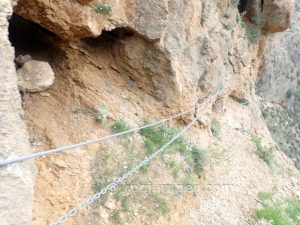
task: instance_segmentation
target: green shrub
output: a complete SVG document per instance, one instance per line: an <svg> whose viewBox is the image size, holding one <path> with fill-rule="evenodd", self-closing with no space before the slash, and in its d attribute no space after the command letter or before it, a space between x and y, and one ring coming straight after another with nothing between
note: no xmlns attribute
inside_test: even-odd
<svg viewBox="0 0 300 225"><path fill-rule="evenodd" d="M129 125L124 121L122 120L118 120L116 121L115 121L111 127L111 128L114 133L118 133L126 131L130 129Z"/></svg>
<svg viewBox="0 0 300 225"><path fill-rule="evenodd" d="M155 128L149 127L150 128L146 128L141 131L141 135L145 137L145 146L148 154L151 154L167 143L175 136L177 132L176 129L172 128L168 128L162 127ZM180 152L185 152L188 148L189 147L184 138L181 137L177 139L170 145L170 148L176 149Z"/></svg>
<svg viewBox="0 0 300 225"><path fill-rule="evenodd" d="M143 173L147 173L148 172L151 165L149 164L141 167L141 172Z"/></svg>
<svg viewBox="0 0 300 225"><path fill-rule="evenodd" d="M205 155L204 151L201 150L196 147L192 147L192 152L193 166L194 172L198 175L200 175L203 171L206 158Z"/></svg>
<svg viewBox="0 0 300 225"><path fill-rule="evenodd" d="M290 223L284 215L281 208L274 206L266 206L256 211L255 218L258 220L264 219L265 220L272 222L273 225L287 225Z"/></svg>
<svg viewBox="0 0 300 225"><path fill-rule="evenodd" d="M156 194L152 193L150 195L152 203L154 204L154 208L155 208L157 212L159 212L163 214L166 214L169 210L168 206L166 202L163 198Z"/></svg>
<svg viewBox="0 0 300 225"><path fill-rule="evenodd" d="M129 207L130 201L129 196L124 196L122 199L122 203L121 201L122 206L125 211L129 211Z"/></svg>
<svg viewBox="0 0 300 225"><path fill-rule="evenodd" d="M205 160L204 153L201 149L193 145L182 136L172 143L166 151L156 158L157 163L150 163L141 168L142 173L136 176L132 177L128 183L119 185L116 192L104 196L94 205L93 212L96 216L96 219L100 218L99 211L100 206L105 208L107 200L113 198L116 203L116 208L109 211L110 224L121 224L125 221L129 224L133 223L134 218L135 206L140 204L141 199L146 210L143 210L143 217L149 221L149 224L158 217L169 212L169 204L168 200L176 198L182 193L182 187L177 187L176 183L185 184L192 186L196 184L198 175L202 172ZM131 151L123 151L119 149L116 151L105 150L107 151L99 150L96 155L93 166L93 179L92 188L95 194L102 190L106 185L110 183L111 179L121 174L129 168L133 168L139 161L148 155L153 153L174 138L178 131L171 127L158 126L144 129L140 131L145 147L144 151L140 151L140 144L131 146L127 140L131 139L134 141L135 136L127 135L124 140L123 147ZM168 181L175 188L170 188L171 193L162 193L155 189L147 190L136 189L141 184L143 185L148 179L147 171L154 172L154 169L164 169L163 174L168 176ZM113 132L121 132L129 129L129 126L122 120L117 120L112 124L111 128ZM132 189L127 189L127 187L132 187Z"/></svg>
<svg viewBox="0 0 300 225"><path fill-rule="evenodd" d="M295 224L300 224L300 201L294 198L288 198L287 200L286 198L286 203L287 207L286 208L286 212L288 216L291 220L295 222Z"/></svg>
<svg viewBox="0 0 300 225"><path fill-rule="evenodd" d="M104 3L100 4L99 3L96 9L96 13L103 14L108 14L110 15L112 11L112 7L108 4Z"/></svg>
<svg viewBox="0 0 300 225"><path fill-rule="evenodd" d="M258 199L264 202L272 200L272 199L274 195L273 193L265 192L261 192L259 193L258 194Z"/></svg>
<svg viewBox="0 0 300 225"><path fill-rule="evenodd" d="M219 121L214 118L213 120L212 118L211 125L211 131L215 137L219 137L221 130L221 126L219 122Z"/></svg>
<svg viewBox="0 0 300 225"><path fill-rule="evenodd" d="M111 217L111 218L114 222L115 223L117 224L121 224L121 219L120 212L118 211L114 211Z"/></svg>
<svg viewBox="0 0 300 225"><path fill-rule="evenodd" d="M240 24L243 29L244 27L245 32L245 36L251 45L252 44L256 44L262 35L262 14L261 14L251 19L255 22L254 23L248 22L245 17L246 12L245 12L240 15L237 15L237 16L236 20L238 24Z"/></svg>
<svg viewBox="0 0 300 225"><path fill-rule="evenodd" d="M261 28L259 26L251 24L250 26L250 24L243 27L245 28L246 36L250 44L256 44L261 36L262 35L261 30Z"/></svg>
<svg viewBox="0 0 300 225"><path fill-rule="evenodd" d="M174 160L173 160L166 162L166 164L172 171L172 176L176 179L178 178L179 174L180 168Z"/></svg>
<svg viewBox="0 0 300 225"><path fill-rule="evenodd" d="M193 145L188 142L182 137L180 137L169 146L170 150L179 152L185 159L189 163L195 174L199 176L203 172L204 164L206 159L205 154L203 150ZM160 128L146 128L141 131L141 134L145 137L144 141L147 152L148 155L153 153L167 143L176 135L177 131L173 128L158 127ZM177 178L179 174L180 168L174 160L165 162L168 167L172 170L172 174L174 178Z"/></svg>
<svg viewBox="0 0 300 225"><path fill-rule="evenodd" d="M261 138L257 137L256 135L252 135L252 141L254 142L256 149L256 154L263 160L268 164L270 164L272 160L272 154L270 150L265 148L266 147L263 147L261 142Z"/></svg>
<svg viewBox="0 0 300 225"><path fill-rule="evenodd" d="M253 216L255 220L259 221L260 220L265 220L270 222L274 225L296 225L300 224L300 201L294 198L291 198L281 199L273 193L262 192L258 194L258 198L261 200L263 205L262 208L258 209Z"/></svg>
<svg viewBox="0 0 300 225"><path fill-rule="evenodd" d="M107 120L108 113L108 109L104 106L102 106L98 108L96 112L96 116L95 118L96 122L101 123L105 122L106 118Z"/></svg>

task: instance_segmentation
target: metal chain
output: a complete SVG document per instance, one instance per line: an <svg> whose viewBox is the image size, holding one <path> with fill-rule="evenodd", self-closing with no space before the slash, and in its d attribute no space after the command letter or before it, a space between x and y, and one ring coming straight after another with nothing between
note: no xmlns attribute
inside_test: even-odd
<svg viewBox="0 0 300 225"><path fill-rule="evenodd" d="M88 198L81 204L77 207L71 210L61 217L56 221L50 224L51 225L56 225L63 224L66 220L75 215L81 210L87 207L102 196L106 194L107 192L111 192L115 190L119 185L123 183L130 178L135 174L143 167L147 165L147 164L165 151L167 147L180 137L195 123L200 119L204 113L215 101L219 95L219 94L221 90L219 88L217 92L213 97L212 97L210 102L209 103L204 109L202 113L201 112L193 119L191 123L190 123L173 137L172 139L150 156L145 157L140 163L135 166L130 170L110 183L103 189L99 192Z"/></svg>

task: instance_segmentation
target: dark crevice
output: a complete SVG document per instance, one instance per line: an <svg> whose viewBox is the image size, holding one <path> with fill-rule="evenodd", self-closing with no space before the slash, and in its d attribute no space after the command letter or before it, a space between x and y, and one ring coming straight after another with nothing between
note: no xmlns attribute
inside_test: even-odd
<svg viewBox="0 0 300 225"><path fill-rule="evenodd" d="M157 76L156 72L165 68L164 64L158 58L160 57L153 57L153 55L157 54L158 50L154 48L154 42L146 38L131 28L125 27L121 27L110 31L103 31L101 35L95 38L85 38L81 39L81 47L90 55L95 59L97 57L97 63L103 62L104 66L109 62L110 68L120 74L124 80L131 88L133 87L137 90L139 89L147 92L151 95L156 96L159 88L155 87L152 77Z"/></svg>
<svg viewBox="0 0 300 225"><path fill-rule="evenodd" d="M33 59L43 61L51 62L53 54L54 48L53 46L56 35L46 29L35 23L25 19L15 14L9 19L9 39L12 45L15 49L15 56L17 57L20 55L25 55L29 54Z"/></svg>
<svg viewBox="0 0 300 225"><path fill-rule="evenodd" d="M102 31L102 34L99 36L95 38L86 38L82 39L82 41L92 46L107 45L112 45L117 42L121 41L126 38L134 35L134 31L128 28L117 28L111 31Z"/></svg>
<svg viewBox="0 0 300 225"><path fill-rule="evenodd" d="M241 14L245 12L246 11L247 3L248 5L248 0L240 0L238 5L238 9Z"/></svg>
<svg viewBox="0 0 300 225"><path fill-rule="evenodd" d="M240 13L246 20L247 21L257 25L258 24L262 14L264 2L264 0L240 0L238 5L238 9Z"/></svg>

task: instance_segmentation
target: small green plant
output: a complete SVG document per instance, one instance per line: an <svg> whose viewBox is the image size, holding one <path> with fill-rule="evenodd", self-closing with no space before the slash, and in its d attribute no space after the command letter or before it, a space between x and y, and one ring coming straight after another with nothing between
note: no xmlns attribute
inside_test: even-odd
<svg viewBox="0 0 300 225"><path fill-rule="evenodd" d="M133 223L136 206L139 205L142 199L146 209L143 212L143 216L149 220L149 224L159 216L169 212L169 203L166 199L178 197L182 192L181 187L177 187L176 183L186 184L191 188L197 183L197 177L203 171L204 161L204 152L200 149L190 143L182 136L172 143L160 156L156 158L154 163L150 163L141 168L144 173L135 176L129 181L128 185L123 184L119 186L116 192L103 196L95 205L93 209L97 219L101 217L99 213L99 207L101 206L110 213L110 222L116 224L121 224L125 221L129 224ZM117 149L113 151L102 149L97 152L93 165L93 179L92 188L95 194L102 190L113 178L118 176L131 168L148 155L153 153L174 138L178 132L175 128L162 126L147 128L140 131L141 137L137 141L137 145L135 145L135 139L138 135L131 136L128 134L122 141L124 149L128 149L130 151L123 151L123 149ZM144 183L148 180L146 172L153 172L156 169L160 169L163 174L168 175L167 182L173 184L172 193L162 193L154 188L150 190L144 188ZM123 120L116 120L111 127L113 132L121 132L130 128ZM116 207L108 210L106 202L113 197ZM144 142L144 151L140 150L141 145L140 141Z"/></svg>
<svg viewBox="0 0 300 225"><path fill-rule="evenodd" d="M270 222L274 225L298 225L300 222L300 201L294 198L290 198L282 199L276 196L275 193L262 192L258 194L258 198L259 198L263 205L262 208L258 209L253 216L253 217L256 221L265 220Z"/></svg>
<svg viewBox="0 0 300 225"><path fill-rule="evenodd" d="M110 15L112 11L112 8L109 4L105 3L101 3L103 4L98 4L97 8L96 9L96 13L102 14L106 14Z"/></svg>
<svg viewBox="0 0 300 225"><path fill-rule="evenodd" d="M261 138L257 137L256 135L252 134L251 136L252 140L255 145L256 149L256 154L269 165L272 161L272 154L270 150L265 148L266 147L263 147L261 142Z"/></svg>
<svg viewBox="0 0 300 225"><path fill-rule="evenodd" d="M295 222L295 224L300 224L300 201L298 199L294 198L287 198L286 201L286 206L287 204L286 211L286 212L288 216L291 220Z"/></svg>
<svg viewBox="0 0 300 225"><path fill-rule="evenodd" d="M142 130L141 133L145 138L145 146L148 154L152 154L153 153L161 147L168 142L175 136L177 132L176 129L172 128L158 127L160 128L153 128L149 127ZM171 148L178 150L179 152L183 152L186 151L189 146L188 145L184 139L185 138L179 138L171 144Z"/></svg>
<svg viewBox="0 0 300 225"><path fill-rule="evenodd" d="M246 38L247 38L250 44L256 44L261 36L262 35L261 28L260 26L253 24L249 24L243 23L247 25L244 25L244 26L246 34Z"/></svg>
<svg viewBox="0 0 300 225"><path fill-rule="evenodd" d="M130 200L129 196L124 196L121 201L122 206L125 211L129 211Z"/></svg>
<svg viewBox="0 0 300 225"><path fill-rule="evenodd" d="M105 188L108 183L109 183L111 175L112 175L111 171L106 171L106 173L105 174L101 174L102 170L101 169L103 164L109 160L109 155L105 154L103 155L99 153L101 152L97 152L94 159L92 166L92 174L93 180L92 185L92 189L95 194L100 192L103 188ZM102 197L104 198L99 199L98 203L101 204L105 203L108 197L108 195L106 195ZM101 177L101 179L98 178Z"/></svg>
<svg viewBox="0 0 300 225"><path fill-rule="evenodd" d="M179 138L171 144L169 148L170 152L178 152L185 160L187 162L194 173L199 176L202 172L204 167L206 157L203 150L189 143L183 138L183 137ZM143 129L141 133L144 137L144 141L147 152L148 155L152 154L158 149L167 143L175 136L177 132L174 128L159 127L157 128L147 128ZM166 166L171 169L173 177L178 178L181 167L173 160L165 162Z"/></svg>
<svg viewBox="0 0 300 225"><path fill-rule="evenodd" d="M261 13L257 16L256 16L251 19L255 22L249 22L245 17L245 16L247 12L243 12L243 13L237 15L236 20L237 23L240 24L241 27L244 28L245 32L245 36L249 42L250 44L254 44L258 42L259 39L262 35L262 25L263 17Z"/></svg>
<svg viewBox="0 0 300 225"><path fill-rule="evenodd" d="M271 222L272 220L272 224L277 225L288 225L288 221L284 216L281 209L279 207L273 206L267 206L261 209L256 212L255 217L258 221L259 220L263 219Z"/></svg>
<svg viewBox="0 0 300 225"><path fill-rule="evenodd" d="M146 165L142 167L141 168L141 172L146 173L149 171L150 165L149 163L148 165Z"/></svg>
<svg viewBox="0 0 300 225"><path fill-rule="evenodd" d="M272 200L272 199L274 195L274 193L264 192L259 192L258 195L258 199L264 202Z"/></svg>
<svg viewBox="0 0 300 225"><path fill-rule="evenodd" d="M151 197L151 201L152 201L157 212L159 212L163 214L166 214L169 210L168 206L165 200L157 194L153 193L151 193L150 196Z"/></svg>
<svg viewBox="0 0 300 225"><path fill-rule="evenodd" d="M172 176L176 179L178 178L179 174L180 168L174 160L173 160L166 162L166 164L172 171Z"/></svg>
<svg viewBox="0 0 300 225"><path fill-rule="evenodd" d="M111 128L114 133L118 133L126 131L130 129L129 125L124 121L122 120L118 120L116 121L115 121L111 127Z"/></svg>
<svg viewBox="0 0 300 225"><path fill-rule="evenodd" d="M195 176L193 176L190 172L186 178L185 183L185 184L190 187L192 187L196 184L196 180Z"/></svg>
<svg viewBox="0 0 300 225"><path fill-rule="evenodd" d="M120 212L118 211L114 211L111 217L111 218L114 222L115 223L117 224L121 224L121 219Z"/></svg>
<svg viewBox="0 0 300 225"><path fill-rule="evenodd" d="M107 110L106 106L103 106L99 107L96 111L96 116L95 118L96 122L101 123L105 122L107 118L108 114L108 108Z"/></svg>
<svg viewBox="0 0 300 225"><path fill-rule="evenodd" d="M221 130L221 126L219 122L219 121L214 118L213 118L211 122L211 131L215 137L219 137Z"/></svg>
<svg viewBox="0 0 300 225"><path fill-rule="evenodd" d="M124 135L123 143L123 147L130 152L131 152L133 147L132 138L130 136L126 135L125 137Z"/></svg>
<svg viewBox="0 0 300 225"><path fill-rule="evenodd" d="M194 172L198 175L200 175L203 171L206 158L204 153L205 152L194 146L193 148L192 146L192 153L191 151L193 162L193 166Z"/></svg>

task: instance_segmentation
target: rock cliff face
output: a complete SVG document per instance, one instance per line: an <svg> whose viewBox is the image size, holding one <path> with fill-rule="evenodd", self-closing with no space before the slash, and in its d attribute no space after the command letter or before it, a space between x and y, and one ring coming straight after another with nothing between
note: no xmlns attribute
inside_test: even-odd
<svg viewBox="0 0 300 225"><path fill-rule="evenodd" d="M292 17L292 23L290 28L285 32L272 35L268 41L268 49L264 58L265 58L259 72L259 78L257 84L257 90L262 99L263 105L262 107L269 127L275 140L278 142L282 150L293 159L296 166L300 169L300 159L299 155L300 143L299 133L300 123L300 58L299 50L300 42L299 34L300 30L299 24L300 20L300 0L295 1L295 6Z"/></svg>
<svg viewBox="0 0 300 225"><path fill-rule="evenodd" d="M299 35L300 29L299 25L300 17L300 1L296 1L293 15L292 24L290 28L287 32L275 34L270 37L268 43L269 47L266 53L264 62L259 72L258 89L265 101L279 104L288 108L300 114L300 55L299 51L300 42Z"/></svg>
<svg viewBox="0 0 300 225"><path fill-rule="evenodd" d="M115 36L118 31L126 31L121 38L125 41L116 43L112 49L112 54L117 61L118 70L129 73L130 77L146 90L170 106L178 105L182 106L188 102L195 102L197 98L204 98L218 86L233 77L233 73L240 74L241 80L249 74L251 60L256 57L254 52L253 56L246 54L236 57L244 49L249 49L247 40L242 40L242 34L235 19L239 16L236 2L219 1L212 3L208 1L162 1L158 2L150 1L108 1L111 12L105 12L97 11L101 4L93 1L89 4L81 4L71 0L61 2L37 0L33 1L20 0L15 8L15 13L41 25L65 40L76 40L88 37L98 37L103 31L114 38L120 38ZM289 25L290 17L290 1L277 1L272 3L266 1L265 13L264 30L272 32L286 29ZM271 13L283 15L276 22ZM234 82L239 82L238 78L234 78ZM255 50L251 46L250 51Z"/></svg>
<svg viewBox="0 0 300 225"><path fill-rule="evenodd" d="M250 149L249 131L261 135L270 149L274 144L263 122L254 92L254 86L261 60L266 48L266 35L288 29L293 1L283 0L270 1L204 0L164 0L160 1L150 0L106 1L76 0L19 0L13 9L14 13L10 19L9 38L16 51L15 56L30 54L32 61L44 61L50 64L55 76L54 84L44 93L31 93L21 90L26 124L33 150L49 149L105 135L114 120L123 119L132 127L174 114L181 110L196 106L195 112L171 124L183 126L193 117L216 91L223 88L213 108L189 133L191 140L209 149L211 171L195 182L200 186L222 181L222 185L227 182L242 182L236 186L239 190L225 200L226 191L204 194L200 191L193 200L190 194L171 207L173 218L151 213L149 203L137 201L133 213L127 217L120 208L128 208L128 202L109 196L107 202L99 204L69 220L65 224L75 224L118 223L126 217L129 224L144 224L150 219L152 224L195 224L199 217L204 224L220 224L222 220L227 224L246 224L256 204L255 197L258 191L271 188L277 181L270 174L267 168ZM126 139L102 143L79 150L36 160L37 171L32 224L41 225L48 224L76 205L93 192L94 179L106 180L117 176L116 171L127 169L129 165L122 165L124 159L110 158L113 153L100 157L104 165L113 168L113 172L99 176L92 162L99 160L98 153L103 153L108 149L117 149L117 157L123 157L127 149L143 147L141 134ZM221 118L225 131L217 138L210 133L210 120L212 116ZM176 180L170 180L163 171L161 179L156 172L164 169L160 163L155 163L154 169L150 173L158 184L165 181L176 185ZM285 169L293 169L289 160L277 152L278 160L285 162ZM284 190L290 184L290 180L279 180L277 189ZM153 208L163 208L162 200L156 196ZM108 118L105 123L96 124L93 116L104 118ZM219 166L214 154L219 154L223 161ZM180 216L187 211L191 214L188 219ZM235 199L247 199L243 205ZM186 206L185 200L191 203L191 208ZM230 201L233 207L224 206ZM293 189L287 189L289 194L293 193ZM208 204L199 206L200 201ZM14 59L10 59L10 67ZM236 165L240 172L235 171ZM184 168L178 171L188 171Z"/></svg>
<svg viewBox="0 0 300 225"><path fill-rule="evenodd" d="M0 160L12 158L18 155L28 154L32 152L29 143L29 138L22 118L24 114L21 104L21 99L18 91L17 82L17 78L14 63L14 52L8 39L8 23L7 18L11 15L12 11L11 2L9 0L5 1L1 1L0 14L0 78L1 81L0 88ZM0 210L1 224L6 225L17 225L30 224L32 218L34 175L35 177L33 162L27 162L19 165L11 165L5 168L0 168Z"/></svg>

